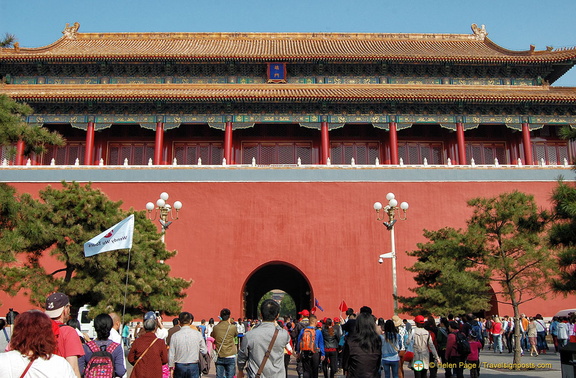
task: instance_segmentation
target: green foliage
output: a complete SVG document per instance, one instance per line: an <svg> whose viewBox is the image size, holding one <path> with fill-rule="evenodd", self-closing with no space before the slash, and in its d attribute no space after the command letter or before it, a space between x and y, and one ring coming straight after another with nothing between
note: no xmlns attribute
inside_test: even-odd
<svg viewBox="0 0 576 378"><path fill-rule="evenodd" d="M561 178L553 192L552 199L554 206L554 223L549 232L549 238L551 246L558 250L558 263L560 271L559 277L553 281L553 287L555 291L566 293L576 293L576 187L566 184Z"/></svg>
<svg viewBox="0 0 576 378"><path fill-rule="evenodd" d="M0 146L12 146L21 139L25 143L24 155L28 156L32 154L40 154L46 151L46 145L56 145L60 146L65 144L65 141L61 135L55 132L52 132L43 127L34 127L24 122L24 118L32 113L33 110L28 105L16 102L4 94L0 94ZM13 147L9 152L14 153Z"/></svg>
<svg viewBox="0 0 576 378"><path fill-rule="evenodd" d="M17 198L13 189L6 185L0 187L0 198L12 198L5 209L1 207L0 230L0 250L4 251L0 256L0 288L12 295L22 292L29 293L31 302L36 305L42 305L46 295L54 291L62 291L69 295L73 306L78 307L85 304L91 305L93 314L112 311L121 312L123 308L126 276L129 254L127 250L112 251L86 258L83 253L83 243L130 215L120 209L121 202L110 201L102 192L89 184L82 186L77 183L63 183L62 190L49 187L39 192L40 200L36 200L26 193ZM179 313L184 295L183 290L190 286L190 282L182 279L169 277L170 267L162 262L174 256L177 251L167 251L153 223L146 217L145 212L131 212L135 214L135 228L128 280L128 294L126 300L126 313L137 317L149 309L158 309L170 314ZM55 266L50 260L56 260L57 269L48 270L47 266Z"/></svg>
<svg viewBox="0 0 576 378"><path fill-rule="evenodd" d="M425 236L431 241L418 245L419 249L408 254L418 258L417 262L407 270L416 273L417 288L411 289L417 297L399 297L405 311L416 313L430 313L438 315L449 313L466 313L488 308L489 293L487 286L489 282L496 283L495 292L505 298L507 303L516 308L522 303L538 297L545 297L547 286L556 272L553 258L546 247L546 241L543 236L549 217L545 212L538 212L533 197L516 191L489 198L476 198L468 201L468 205L474 209L466 230L458 230L447 228L436 231L425 231Z"/></svg>
<svg viewBox="0 0 576 378"><path fill-rule="evenodd" d="M14 43L16 43L16 38L14 35L7 33L6 33L4 37L0 41L0 48L9 48L14 46Z"/></svg>
<svg viewBox="0 0 576 378"><path fill-rule="evenodd" d="M479 252L466 239L466 235L462 231L449 228L445 228L437 231L425 231L424 235L430 242L417 244L419 249L408 253L408 255L418 257L417 262L407 270L415 273L415 280L419 287L409 289L417 295L415 297L398 297L402 305L402 311L413 314L434 315L460 314L488 309L490 297L487 279L476 269L475 262L472 258L477 257Z"/></svg>
<svg viewBox="0 0 576 378"><path fill-rule="evenodd" d="M286 294L282 299L281 303L280 304L280 315L281 317L286 316L291 316L292 318L296 318L297 313L296 309L296 305L293 299L290 295Z"/></svg>

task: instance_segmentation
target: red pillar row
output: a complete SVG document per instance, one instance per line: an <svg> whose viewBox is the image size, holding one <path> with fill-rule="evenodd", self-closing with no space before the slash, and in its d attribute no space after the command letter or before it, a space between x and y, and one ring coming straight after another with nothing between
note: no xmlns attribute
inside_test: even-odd
<svg viewBox="0 0 576 378"><path fill-rule="evenodd" d="M95 131L94 122L88 122L87 126L86 137L85 152L84 161L84 165L92 165L94 160L94 145Z"/></svg>
<svg viewBox="0 0 576 378"><path fill-rule="evenodd" d="M533 165L534 163L532 153L532 149L530 136L530 132L528 123L522 123L522 136L524 155L525 165Z"/></svg>
<svg viewBox="0 0 576 378"><path fill-rule="evenodd" d="M233 127L232 122L226 122L225 126L224 143L224 158L226 159L226 163L229 164L235 164L232 160L232 147Z"/></svg>
<svg viewBox="0 0 576 378"><path fill-rule="evenodd" d="M25 146L24 141L20 139L17 143L16 148L15 165L24 165L24 150Z"/></svg>
<svg viewBox="0 0 576 378"><path fill-rule="evenodd" d="M321 122L321 164L327 164L329 156L329 149L330 151L329 142L329 131L328 122Z"/></svg>
<svg viewBox="0 0 576 378"><path fill-rule="evenodd" d="M155 143L154 152L154 162L153 160L154 165L161 165L163 164L162 160L162 156L164 140L164 123L162 122L157 122L156 127Z"/></svg>
<svg viewBox="0 0 576 378"><path fill-rule="evenodd" d="M457 144L458 156L458 164L460 165L464 165L467 163L465 145L464 128L462 122L457 122L456 125Z"/></svg>
<svg viewBox="0 0 576 378"><path fill-rule="evenodd" d="M397 125L396 122L390 122L389 125L389 134L390 156L390 164L395 165L399 164L398 147L397 129Z"/></svg>

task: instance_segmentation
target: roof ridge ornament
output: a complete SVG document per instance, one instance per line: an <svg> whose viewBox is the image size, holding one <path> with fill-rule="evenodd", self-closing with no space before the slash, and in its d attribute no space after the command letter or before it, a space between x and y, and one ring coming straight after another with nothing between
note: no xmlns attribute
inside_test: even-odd
<svg viewBox="0 0 576 378"><path fill-rule="evenodd" d="M66 23L66 25L62 33L66 39L76 39L76 35L80 26L79 22L75 22L71 27L69 23Z"/></svg>
<svg viewBox="0 0 576 378"><path fill-rule="evenodd" d="M488 32L486 30L485 25L483 25L480 27L477 26L477 24L472 24L471 27L473 32L476 37L477 40L483 41L486 37L488 34Z"/></svg>

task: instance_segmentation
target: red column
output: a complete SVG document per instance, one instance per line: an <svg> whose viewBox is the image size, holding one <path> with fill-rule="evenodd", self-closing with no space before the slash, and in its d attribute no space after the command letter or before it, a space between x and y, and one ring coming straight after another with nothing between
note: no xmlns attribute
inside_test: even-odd
<svg viewBox="0 0 576 378"><path fill-rule="evenodd" d="M86 137L85 148L84 165L92 165L94 157L94 139L95 133L94 122L88 122L87 126Z"/></svg>
<svg viewBox="0 0 576 378"><path fill-rule="evenodd" d="M162 157L164 138L164 126L163 122L157 122L156 125L155 147L154 150L154 165L161 165L162 163Z"/></svg>
<svg viewBox="0 0 576 378"><path fill-rule="evenodd" d="M24 150L25 146L24 141L20 139L17 143L16 148L15 165L24 165Z"/></svg>
<svg viewBox="0 0 576 378"><path fill-rule="evenodd" d="M225 126L224 143L224 157L226 160L226 164L235 164L232 160L232 147L233 127L232 122L226 122Z"/></svg>
<svg viewBox="0 0 576 378"><path fill-rule="evenodd" d="M526 165L532 165L534 164L532 154L530 134L529 126L528 123L522 123L522 137L524 153L525 162L523 163Z"/></svg>
<svg viewBox="0 0 576 378"><path fill-rule="evenodd" d="M390 157L390 164L395 165L399 164L398 149L397 129L397 125L396 122L390 122L389 125L389 135Z"/></svg>
<svg viewBox="0 0 576 378"><path fill-rule="evenodd" d="M321 164L327 164L329 156L329 131L328 122L321 122Z"/></svg>
<svg viewBox="0 0 576 378"><path fill-rule="evenodd" d="M460 121L456 125L457 146L458 154L458 164L463 165L467 164L466 155L465 144L464 129L463 125Z"/></svg>

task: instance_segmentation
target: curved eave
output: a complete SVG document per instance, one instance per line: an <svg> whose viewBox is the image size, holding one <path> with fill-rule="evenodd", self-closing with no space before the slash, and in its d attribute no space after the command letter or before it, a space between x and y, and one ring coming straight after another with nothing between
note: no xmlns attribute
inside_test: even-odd
<svg viewBox="0 0 576 378"><path fill-rule="evenodd" d="M179 84L148 84L128 85L5 85L0 88L0 92L20 101L32 102L152 102L156 101L173 102L298 102L387 102L392 101L407 102L446 103L462 102L483 103L532 103L545 104L549 103L576 104L576 88L552 87L523 87L515 88L507 86L462 86L428 85L421 86L407 85L310 85L264 84L239 85L235 84L207 85Z"/></svg>

